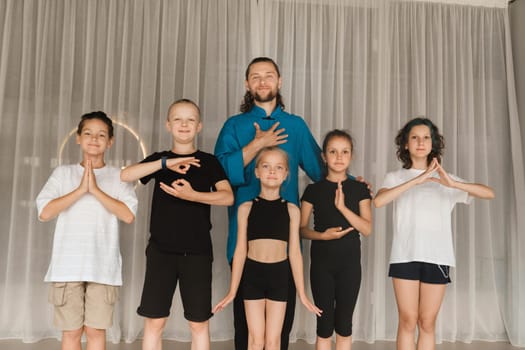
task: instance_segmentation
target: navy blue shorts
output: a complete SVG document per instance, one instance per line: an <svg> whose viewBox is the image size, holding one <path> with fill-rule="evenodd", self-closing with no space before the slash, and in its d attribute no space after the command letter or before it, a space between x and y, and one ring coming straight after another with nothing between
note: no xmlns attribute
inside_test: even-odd
<svg viewBox="0 0 525 350"><path fill-rule="evenodd" d="M139 315L150 318L163 318L169 316L173 297L178 281L180 281L180 293L183 306L185 319L195 322L204 322L212 316L211 309L212 257L205 255L191 255L167 253L161 251L151 242L146 249L146 271L140 306L136 309Z"/></svg>
<svg viewBox="0 0 525 350"><path fill-rule="evenodd" d="M398 263L390 264L389 273L389 277L411 280L418 280L424 283L435 284L447 284L451 282L449 274L450 270L450 266L423 262L408 262L406 263Z"/></svg>

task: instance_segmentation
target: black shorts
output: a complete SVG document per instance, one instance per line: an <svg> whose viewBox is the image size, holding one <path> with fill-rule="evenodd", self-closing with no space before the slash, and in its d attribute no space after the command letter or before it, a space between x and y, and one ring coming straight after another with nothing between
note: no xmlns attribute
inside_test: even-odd
<svg viewBox="0 0 525 350"><path fill-rule="evenodd" d="M450 266L423 262L408 262L406 263L398 263L390 264L389 273L389 277L411 280L418 280L424 283L435 284L447 284L451 282L449 274L450 270Z"/></svg>
<svg viewBox="0 0 525 350"><path fill-rule="evenodd" d="M150 243L146 250L146 271L141 301L137 311L139 315L150 318L163 318L169 316L173 297L178 282L180 279L180 292L185 319L195 322L204 322L212 316L211 309L212 256L196 255L172 254L163 252Z"/></svg>
<svg viewBox="0 0 525 350"><path fill-rule="evenodd" d="M288 298L288 289L290 268L288 259L275 263L262 263L246 258L243 273L241 285L241 295L244 300L250 300L269 299L275 301L282 301L286 302Z"/></svg>

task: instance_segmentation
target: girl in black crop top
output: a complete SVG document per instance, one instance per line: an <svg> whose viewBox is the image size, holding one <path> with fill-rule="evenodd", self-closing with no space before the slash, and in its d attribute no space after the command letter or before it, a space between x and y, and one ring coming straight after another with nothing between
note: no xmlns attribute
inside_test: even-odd
<svg viewBox="0 0 525 350"><path fill-rule="evenodd" d="M214 313L220 311L234 299L239 289L241 280L255 280L257 276L248 276L251 270L245 268L245 261L249 261L251 266L255 263L258 269L272 269L289 259L293 277L300 300L308 310L320 316L321 312L307 297L304 289L303 264L300 248L299 224L300 212L298 207L281 199L280 194L280 188L288 174L288 157L286 152L277 147L270 147L261 150L256 160L255 175L260 179L261 189L259 196L252 201L241 204L238 210L238 237L232 264L232 275L230 289L226 297L213 308ZM250 341L256 344L265 344L265 349L278 349L280 345L280 337L287 302L275 297L275 285L270 279L266 281L257 281L261 289L266 288L265 283L270 284L268 291L261 291L265 295L244 297L244 301ZM287 279L284 280L282 288L287 288Z"/></svg>
<svg viewBox="0 0 525 350"><path fill-rule="evenodd" d="M252 204L250 212L248 216L247 231L247 240L249 241L259 239L274 239L289 242L290 216L288 210L288 202L281 198L274 200L268 200L258 196L252 200Z"/></svg>

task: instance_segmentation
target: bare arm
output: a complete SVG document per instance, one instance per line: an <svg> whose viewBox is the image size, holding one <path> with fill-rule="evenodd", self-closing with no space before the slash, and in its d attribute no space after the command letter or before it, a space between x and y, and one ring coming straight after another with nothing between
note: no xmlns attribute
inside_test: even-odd
<svg viewBox="0 0 525 350"><path fill-rule="evenodd" d="M343 230L342 227L334 227L328 229L322 233L314 230L309 227L309 222L313 207L314 206L310 203L302 200L301 204L300 233L302 238L313 240L329 240L338 239L342 237L346 234L354 229L353 227L349 227Z"/></svg>
<svg viewBox="0 0 525 350"><path fill-rule="evenodd" d="M495 194L492 188L488 186L482 184L474 183L468 183L456 182L454 187L463 191L468 192L471 196L483 199L491 199L495 198Z"/></svg>
<svg viewBox="0 0 525 350"><path fill-rule="evenodd" d="M305 291L303 269L303 262L300 247L299 226L301 213L295 205L289 203L288 207L290 218L290 234L288 246L290 265L298 296L303 304L309 311L314 313L320 317L322 311L315 306L307 297Z"/></svg>
<svg viewBox="0 0 525 350"><path fill-rule="evenodd" d="M474 183L465 183L453 180L448 174L442 167L438 162L437 166L437 170L440 178L431 178L432 181L436 182L449 187L458 189L466 192L470 195L478 198L485 199L492 199L495 197L495 193L491 187L482 184Z"/></svg>
<svg viewBox="0 0 525 350"><path fill-rule="evenodd" d="M247 223L248 217L252 204L251 202L247 202L240 205L238 209L238 226L237 241L232 263L232 272L230 286L228 293L217 305L213 307L212 312L217 313L226 307L236 296L240 283L247 254Z"/></svg>
<svg viewBox="0 0 525 350"><path fill-rule="evenodd" d="M128 224L133 222L135 218L134 214L128 207L125 203L110 196L100 189L97 184L95 175L92 168L90 161L86 161L86 168L85 172L88 172L88 185L89 191L105 208L119 219Z"/></svg>
<svg viewBox="0 0 525 350"><path fill-rule="evenodd" d="M99 188L96 182L96 178L92 168L91 160L85 163L83 176L78 188L71 192L63 196L50 201L43 209L39 217L42 221L49 221L68 208L81 198L85 193L91 193L105 208L119 219L127 223L132 223L135 217L133 213L127 206L126 204L108 195Z"/></svg>
<svg viewBox="0 0 525 350"><path fill-rule="evenodd" d="M129 166L122 170L120 176L122 182L133 182L162 169L162 159L149 162L139 163ZM177 158L172 158L166 159L166 167L178 173L185 174L191 166L200 166L199 160L194 157L181 157Z"/></svg>
<svg viewBox="0 0 525 350"><path fill-rule="evenodd" d="M411 188L420 184L424 183L428 181L432 181L432 174L437 168L437 161L434 159L427 169L422 173L418 176L399 185L391 188L383 188L379 189L374 199L373 200L374 206L378 208L386 205L391 202L397 198L402 194Z"/></svg>
<svg viewBox="0 0 525 350"><path fill-rule="evenodd" d="M173 182L170 186L161 182L160 187L167 193L175 197L186 200L196 202L212 205L223 205L227 206L233 204L234 198L230 183L226 180L221 180L215 184L216 191L212 192L203 192L195 191L187 180L179 179Z"/></svg>
<svg viewBox="0 0 525 350"><path fill-rule="evenodd" d="M67 194L63 196L54 199L49 202L42 210L39 216L40 220L45 222L53 219L76 202L80 198L87 192L79 187Z"/></svg>
<svg viewBox="0 0 525 350"><path fill-rule="evenodd" d="M340 181L336 190L335 201L335 206L352 226L364 235L367 236L371 233L372 229L372 218L371 203L370 199L364 199L359 202L359 215L355 213L351 210L345 205L345 197L344 193L342 189L342 184Z"/></svg>
<svg viewBox="0 0 525 350"><path fill-rule="evenodd" d="M87 169L87 165L91 163L88 161L86 164L81 181L78 187L74 190L67 194L52 200L43 208L39 216L40 220L45 222L53 219L57 216L63 211L67 209L81 198L85 194L89 192L89 172Z"/></svg>

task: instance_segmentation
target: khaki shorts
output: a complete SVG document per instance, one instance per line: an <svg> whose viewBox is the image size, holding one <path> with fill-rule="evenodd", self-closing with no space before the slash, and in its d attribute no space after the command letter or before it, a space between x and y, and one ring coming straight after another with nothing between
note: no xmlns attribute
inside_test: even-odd
<svg viewBox="0 0 525 350"><path fill-rule="evenodd" d="M50 286L48 299L50 303L54 305L54 323L55 327L63 331L76 330L86 326L97 329L107 329L112 326L114 305L118 299L119 293L119 287L91 282L53 282Z"/></svg>

